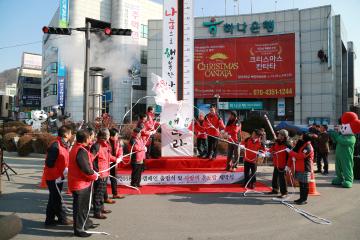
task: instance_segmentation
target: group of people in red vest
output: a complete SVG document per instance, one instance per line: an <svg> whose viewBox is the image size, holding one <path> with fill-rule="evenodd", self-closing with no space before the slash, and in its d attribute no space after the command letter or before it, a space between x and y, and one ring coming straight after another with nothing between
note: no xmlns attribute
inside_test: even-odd
<svg viewBox="0 0 360 240"><path fill-rule="evenodd" d="M89 219L90 206L93 205L94 218L101 219L106 219L105 214L112 212L104 208L104 203L114 203L114 199L124 198L117 193L116 165L122 161L123 150L119 140L119 131L114 128L109 130L105 128L98 131L95 142L95 133L93 129L79 130L76 134L76 141L73 147L69 146L72 138L72 129L66 126L61 126L58 131L58 138L48 146L44 169L44 176L49 192L49 198L46 213L45 226L51 226L59 224L66 225L73 224L75 236L86 237L92 236L87 230L98 226ZM272 191L268 194L281 194L278 198L285 198L287 194L285 174L290 168L294 168L295 176L300 184L300 198L294 202L300 204L306 204L309 189L308 185L313 163L314 151L311 145L311 135L303 134L293 149L289 141L289 133L285 130L280 130L274 144L271 148L266 148L263 141L264 130L254 130L249 138L241 140L241 124L235 112L230 112L226 126L217 113L215 105L211 105L209 113L205 116L200 114L194 125L194 131L197 138L197 145L199 156L213 161L217 155L217 145L219 140L225 140L228 144L228 149L226 170L235 171L240 158L240 152L243 152L245 183L251 188L255 188L256 180L257 158L272 157L274 167L272 183ZM131 181L131 186L140 188L141 174L144 169L144 160L150 157L152 141L152 137L159 126L154 116L153 108L149 107L147 113L141 116L132 134L129 146L131 154L131 164L132 168ZM68 187L73 197L73 220L68 220L61 193L66 178L68 182ZM109 176L113 196L111 200L107 194L106 188Z"/></svg>
<svg viewBox="0 0 360 240"><path fill-rule="evenodd" d="M95 142L95 132L91 129L81 130L76 133L76 141L72 149L70 146L70 140L72 137L72 129L66 126L61 126L58 131L58 136L57 140L51 143L47 150L47 155L45 160L44 175L49 191L49 198L46 213L45 226L51 226L59 224L64 225L69 225L73 224L75 236L84 237L92 236L86 230L97 227L89 218L90 206L93 205L94 218L99 219L106 219L105 215L112 212L104 208L104 203L115 203L114 199L121 199L123 196L118 195L117 189L116 170L116 165L121 162L123 153L122 147L119 141L119 131L114 128L109 130L105 128L100 130L97 134ZM63 204L61 193L63 185L67 178L68 183L68 187L73 196L73 220L68 219ZM109 198L106 189L107 182L109 177L111 182L113 198ZM57 222L54 218L57 217Z"/></svg>
<svg viewBox="0 0 360 240"><path fill-rule="evenodd" d="M278 198L282 199L286 198L288 193L285 178L286 172L295 169L295 178L299 181L300 189L300 198L294 202L297 204L306 204L309 191L308 183L309 183L313 165L314 151L311 142L311 134L305 133L301 134L300 138L293 148L289 141L289 134L287 130L283 129L279 131L274 143L271 147L266 147L265 142L266 138L265 129L254 129L250 137L241 140L241 125L236 112L232 111L229 114L228 121L225 127L223 121L217 113L216 105L211 103L209 113L206 115L200 113L194 124L194 132L196 137L198 156L205 159L215 160L217 153L217 145L219 140L228 142L228 146L226 171L235 171L240 161L244 161L244 180L243 185L253 190L256 186L256 175L258 160L267 157L272 158L274 168L272 182L272 191L268 194L280 194Z"/></svg>
<svg viewBox="0 0 360 240"><path fill-rule="evenodd" d="M48 148L45 163L43 177L49 190L49 199L47 204L45 226L64 225L73 225L75 236L84 237L88 237L92 235L87 230L98 226L89 219L90 208L92 203L93 208L94 218L99 219L106 219L105 215L112 212L104 208L104 203L115 203L114 199L120 199L125 197L118 194L117 188L116 169L116 165L122 161L123 153L123 149L119 139L119 132L116 128L108 129L104 128L99 130L96 136L94 130L90 128L77 131L75 144L71 148L70 141L72 138L72 129L66 126L63 126L58 129L58 135L57 140L51 143ZM144 161L151 153L152 137L159 125L155 120L153 108L149 107L148 112L141 117L137 126L133 131L130 141L129 148L131 152L131 164L132 168L131 181L131 186L136 187L140 187L141 177ZM73 220L68 219L61 194L64 181L68 180L68 187L73 196ZM107 191L107 183L109 179L111 183L112 198L109 198Z"/></svg>

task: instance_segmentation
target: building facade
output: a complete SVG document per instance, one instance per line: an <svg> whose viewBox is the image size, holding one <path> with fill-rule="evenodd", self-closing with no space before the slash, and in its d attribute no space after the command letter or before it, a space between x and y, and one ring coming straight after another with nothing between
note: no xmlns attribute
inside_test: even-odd
<svg viewBox="0 0 360 240"><path fill-rule="evenodd" d="M344 111L348 111L354 103L354 88L353 61L355 56L353 42L348 42L345 28L342 23L340 15L335 15L331 5L305 9L293 9L281 11L233 16L205 17L199 17L195 18L194 86L195 104L199 109L206 109L208 104L218 102L220 113L225 117L225 112L232 110L237 111L243 119L252 111L266 112L276 123L285 120L298 124L309 124L315 122L319 124L335 124ZM148 80L153 72L161 76L162 42L162 20L149 20L148 56ZM148 84L147 95L151 95L152 84ZM154 100L148 99L148 105L155 105Z"/></svg>
<svg viewBox="0 0 360 240"><path fill-rule="evenodd" d="M149 0L95 0L91 1L81 0L61 0L59 8L48 26L77 27L84 27L88 21L93 27L102 29L106 27L117 28L128 28L132 30L132 36L114 36L108 37L101 33L91 33L90 67L98 67L105 68L102 87L104 96L102 107L104 112L108 112L120 124L123 120L124 115L130 108L131 104L146 94L147 73L147 53L148 19L162 19L162 6ZM83 120L84 74L84 58L85 52L84 33L73 30L71 35L60 39L55 35L44 35L43 52L43 70L44 74L42 84L42 108L49 111L53 105L63 106L64 112L70 113L73 120L78 121ZM129 75L130 70L135 68L139 73L134 80ZM144 111L147 104L141 103L133 111ZM133 100L129 99L132 94Z"/></svg>
<svg viewBox="0 0 360 240"><path fill-rule="evenodd" d="M38 54L28 53L23 53L21 66L19 70L17 87L16 102L15 101L16 117L19 119L23 119L30 118L30 112L33 110L39 110L41 107L41 90L42 68L42 56Z"/></svg>

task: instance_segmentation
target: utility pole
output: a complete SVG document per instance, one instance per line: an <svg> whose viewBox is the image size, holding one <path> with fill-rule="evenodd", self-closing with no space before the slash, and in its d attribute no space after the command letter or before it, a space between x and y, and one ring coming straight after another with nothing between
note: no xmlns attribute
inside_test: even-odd
<svg viewBox="0 0 360 240"><path fill-rule="evenodd" d="M90 33L91 27L91 23L89 22L86 23L85 37L86 41L85 52L85 63L84 82L84 101L83 106L84 118L84 122L87 123L89 122L89 114L88 104L89 84L89 80L90 72L89 74L90 58L90 37L91 37Z"/></svg>

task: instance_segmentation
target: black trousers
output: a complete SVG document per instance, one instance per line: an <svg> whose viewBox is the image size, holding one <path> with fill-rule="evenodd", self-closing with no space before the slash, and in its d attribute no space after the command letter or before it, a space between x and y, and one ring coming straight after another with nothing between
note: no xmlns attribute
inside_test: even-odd
<svg viewBox="0 0 360 240"><path fill-rule="evenodd" d="M208 148L207 144L207 140L202 138L197 138L197 147L198 155L202 157L205 156L206 156L207 152L207 148Z"/></svg>
<svg viewBox="0 0 360 240"><path fill-rule="evenodd" d="M110 179L111 187L112 191L112 195L114 196L118 194L117 190L117 186L116 171L116 167L114 167L110 169L110 176L114 176L113 177L109 177ZM106 190L105 189L104 198L106 201L108 198L108 194ZM116 163L110 163L110 167L113 167L111 166L116 165Z"/></svg>
<svg viewBox="0 0 360 240"><path fill-rule="evenodd" d="M227 160L227 165L226 169L230 170L230 163L232 162L234 164L238 162L239 158L239 150L237 145L228 143L228 147Z"/></svg>
<svg viewBox="0 0 360 240"><path fill-rule="evenodd" d="M328 153L324 153L318 152L317 155L317 170L321 171L322 165L322 161L321 163L322 159L324 163L324 172L328 172Z"/></svg>
<svg viewBox="0 0 360 240"><path fill-rule="evenodd" d="M63 187L63 183L60 183L56 184L54 180L50 180L52 181L46 181L49 191L49 197L47 206L46 211L46 223L50 223L55 221L55 216L57 217L59 222L64 222L66 219L66 215L65 208L61 200L61 196L60 196ZM57 186L60 192L60 195L59 193L56 187Z"/></svg>
<svg viewBox="0 0 360 240"><path fill-rule="evenodd" d="M131 181L131 186L139 187L141 182L141 176L143 169L143 164L133 163L130 165L132 166Z"/></svg>
<svg viewBox="0 0 360 240"><path fill-rule="evenodd" d="M308 183L300 182L299 181L300 189L300 200L303 201L307 201L309 190L309 185Z"/></svg>
<svg viewBox="0 0 360 240"><path fill-rule="evenodd" d="M250 184L254 184L256 181L256 177L255 172L256 174L257 167L256 163L252 163L245 161L244 162L244 170L245 184L248 183L248 182L250 179L251 178Z"/></svg>
<svg viewBox="0 0 360 240"><path fill-rule="evenodd" d="M210 136L208 136L208 150L207 155L210 157L214 157L215 159L217 155L217 151L218 139L214 137Z"/></svg>
<svg viewBox="0 0 360 240"><path fill-rule="evenodd" d="M104 206L104 196L106 189L107 181L107 177L105 178L100 178L94 182L93 197L93 203L94 215L101 215L101 210L103 210Z"/></svg>
<svg viewBox="0 0 360 240"><path fill-rule="evenodd" d="M78 233L83 232L86 230L93 224L88 215L90 210L89 208L91 193L91 186L88 186L90 187L78 191L74 191L73 194L73 209L74 233Z"/></svg>
<svg viewBox="0 0 360 240"><path fill-rule="evenodd" d="M282 195L284 195L288 193L287 191L287 187L285 177L286 173L284 168L280 168L274 167L273 175L272 180L272 187L273 191L279 191L279 185L280 187L280 191Z"/></svg>

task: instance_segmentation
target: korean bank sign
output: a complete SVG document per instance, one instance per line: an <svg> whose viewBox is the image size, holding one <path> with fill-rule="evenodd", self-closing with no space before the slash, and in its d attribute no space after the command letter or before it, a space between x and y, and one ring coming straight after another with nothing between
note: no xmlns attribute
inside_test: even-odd
<svg viewBox="0 0 360 240"><path fill-rule="evenodd" d="M219 109L226 110L262 110L263 108L263 103L261 102L219 102Z"/></svg>
<svg viewBox="0 0 360 240"><path fill-rule="evenodd" d="M59 27L66 28L68 27L69 21L69 0L60 0L59 15Z"/></svg>
<svg viewBox="0 0 360 240"><path fill-rule="evenodd" d="M233 34L237 32L241 32L245 34L245 33L250 32L254 34L259 33L261 29L265 29L268 33L272 33L273 32L275 27L274 20L265 20L262 22L255 21L249 22L242 21L244 22L230 23L224 22L224 20L217 21L215 18L211 18L211 20L206 22L203 22L203 26L208 28L209 32L212 36L216 36L217 32L218 32L218 28L225 32L226 33ZM223 24L222 26L220 25Z"/></svg>

